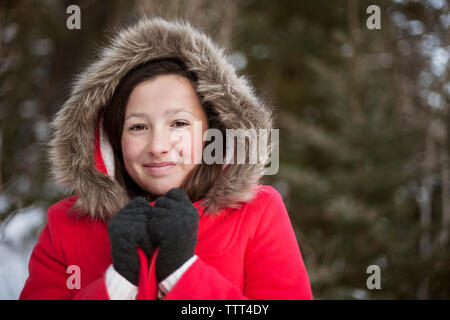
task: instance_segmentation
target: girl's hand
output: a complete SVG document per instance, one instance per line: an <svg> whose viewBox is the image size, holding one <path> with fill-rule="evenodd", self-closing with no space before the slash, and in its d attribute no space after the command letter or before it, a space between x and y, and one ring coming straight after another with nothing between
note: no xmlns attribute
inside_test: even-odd
<svg viewBox="0 0 450 320"><path fill-rule="evenodd" d="M195 248L197 241L199 214L187 195L182 189L176 188L169 191L164 195L157 199L152 210L151 217L148 223L148 230L154 246L160 247L156 263L156 275L158 282L162 281L194 255Z"/></svg>
<svg viewBox="0 0 450 320"><path fill-rule="evenodd" d="M142 197L137 197L132 200L115 215L108 223L108 232L111 245L111 251L114 269L129 281L137 286L139 278L140 262L137 251L140 246L149 258L154 253L154 247L147 231L147 225L152 209L151 205Z"/></svg>

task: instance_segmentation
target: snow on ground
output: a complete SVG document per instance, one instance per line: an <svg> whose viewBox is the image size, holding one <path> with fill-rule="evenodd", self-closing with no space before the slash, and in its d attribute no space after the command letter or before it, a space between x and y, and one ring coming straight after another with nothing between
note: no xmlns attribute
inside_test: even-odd
<svg viewBox="0 0 450 320"><path fill-rule="evenodd" d="M28 276L28 262L33 248L37 241L37 237L41 229L45 223L45 209L32 206L15 214L12 218L0 223L0 300L9 300L18 299L21 291Z"/></svg>

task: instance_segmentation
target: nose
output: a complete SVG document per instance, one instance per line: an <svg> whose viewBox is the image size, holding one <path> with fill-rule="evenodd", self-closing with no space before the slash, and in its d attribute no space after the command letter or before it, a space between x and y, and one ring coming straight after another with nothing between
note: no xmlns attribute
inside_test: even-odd
<svg viewBox="0 0 450 320"><path fill-rule="evenodd" d="M159 158L159 157L167 155L171 149L170 135L168 133L161 129L155 129L152 133L147 146L147 151L154 157Z"/></svg>

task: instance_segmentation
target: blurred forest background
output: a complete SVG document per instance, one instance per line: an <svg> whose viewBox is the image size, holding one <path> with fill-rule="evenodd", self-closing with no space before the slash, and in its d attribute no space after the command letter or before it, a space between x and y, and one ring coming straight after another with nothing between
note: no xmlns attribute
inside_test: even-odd
<svg viewBox="0 0 450 320"><path fill-rule="evenodd" d="M273 185L283 196L296 233L316 299L450 299L450 254L449 245L450 209L450 83L448 66L450 55L450 4L445 0L355 0L275 1L271 0L173 1L115 0L108 1L5 0L0 3L0 299L16 299L26 279L29 254L45 221L46 210L53 203L69 195L49 179L49 167L44 150L49 137L48 123L68 96L72 79L96 56L97 49L107 41L105 35L128 23L140 12L171 18L184 18L206 32L223 47L240 73L248 76L260 95L276 108L277 125L280 129L280 169L277 175L264 177L263 183ZM81 30L70 30L66 27L67 7L74 4L81 8ZM381 30L367 29L367 7L374 4L381 8ZM369 265L379 265L381 272L381 289L369 290L366 285Z"/></svg>

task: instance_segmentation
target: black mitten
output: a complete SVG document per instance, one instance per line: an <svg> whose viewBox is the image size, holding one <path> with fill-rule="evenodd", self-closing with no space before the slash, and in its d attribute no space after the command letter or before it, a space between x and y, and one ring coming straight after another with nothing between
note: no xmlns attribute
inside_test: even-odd
<svg viewBox="0 0 450 320"><path fill-rule="evenodd" d="M178 188L171 190L164 195L157 199L152 210L151 217L148 223L148 231L154 245L160 247L156 262L156 276L159 283L163 280L193 256L197 240L199 217L199 213L183 190Z"/></svg>
<svg viewBox="0 0 450 320"><path fill-rule="evenodd" d="M147 225L152 209L151 205L142 197L137 197L132 200L115 215L108 223L108 232L111 245L111 251L114 269L129 281L137 286L139 278L140 263L136 248L141 247L149 258L153 254L154 248L147 231Z"/></svg>

